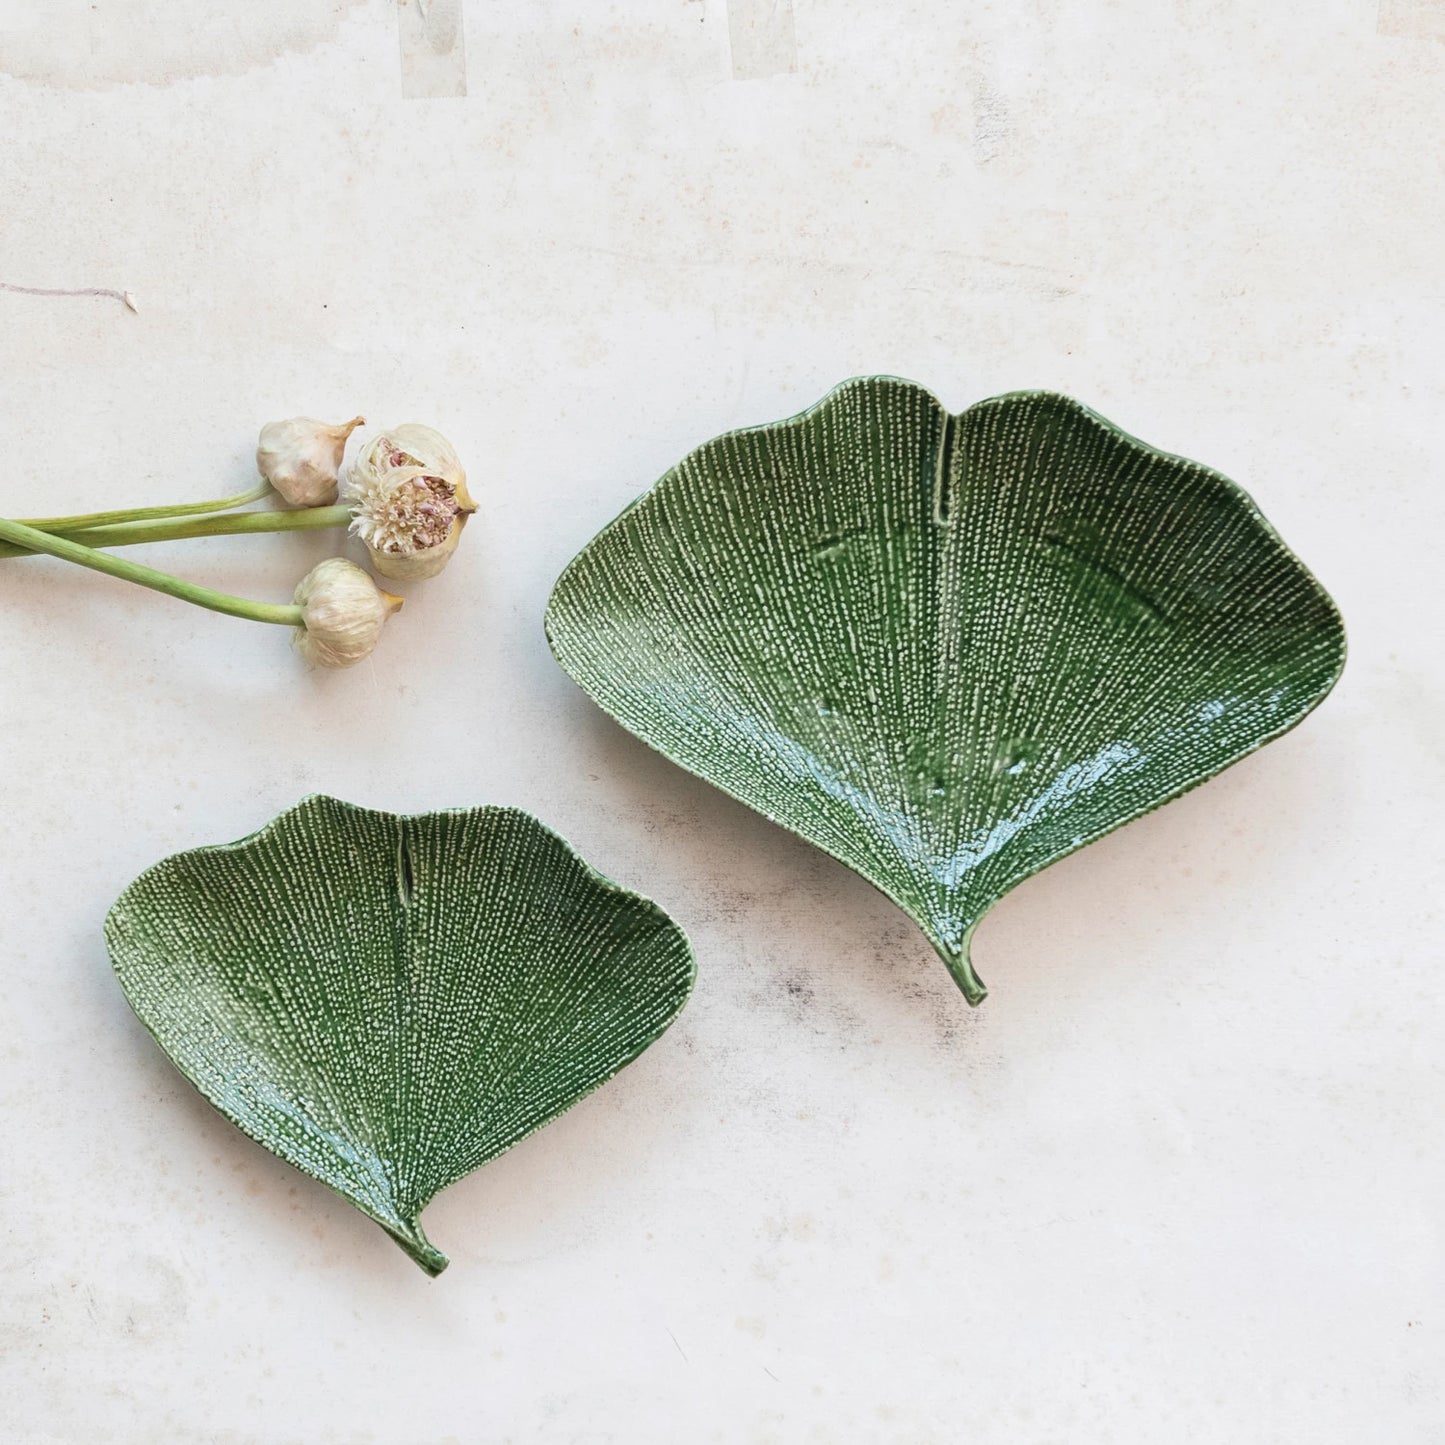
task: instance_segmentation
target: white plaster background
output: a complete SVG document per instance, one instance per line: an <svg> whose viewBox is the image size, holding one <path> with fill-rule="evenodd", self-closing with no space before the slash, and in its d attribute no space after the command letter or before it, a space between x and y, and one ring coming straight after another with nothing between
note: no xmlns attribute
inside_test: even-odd
<svg viewBox="0 0 1445 1445"><path fill-rule="evenodd" d="M8 1442L881 1442L1430 1445L1445 1441L1440 856L1445 396L1445 7L1437 0L1042 0L1035 4L795 0L792 72L735 80L731 41L768 69L720 0L560 0L464 5L466 98L405 99L394 4L272 0L225 6L0 2L0 281L133 289L140 304L0 294L0 508L7 516L214 495L246 486L258 424L293 412L435 423L468 459L483 511L445 578L416 590L371 663L347 675L306 675L281 636L42 561L0 565L0 714L5 826L0 854L0 1435ZM896 910L841 867L656 757L601 716L549 659L540 620L550 582L587 537L693 445L726 428L789 415L853 373L906 374L958 407L1007 388L1055 387L1243 482L1343 606L1353 657L1336 695L1300 729L1206 787L1021 886L981 926L974 957L994 992L975 1013ZM693 936L701 966L695 1001L655 1049L559 1122L436 1200L426 1222L453 1267L431 1283L359 1213L241 1137L183 1084L126 1009L101 946L102 914L130 877L171 850L238 837L311 790L403 811L496 800L533 808L608 873L655 896ZM327 545L300 538L172 545L153 559L235 590L281 599Z"/></svg>

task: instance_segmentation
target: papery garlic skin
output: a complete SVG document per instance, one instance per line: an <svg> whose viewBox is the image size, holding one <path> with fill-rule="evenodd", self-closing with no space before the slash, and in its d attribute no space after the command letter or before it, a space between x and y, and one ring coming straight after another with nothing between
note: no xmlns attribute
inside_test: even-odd
<svg viewBox="0 0 1445 1445"><path fill-rule="evenodd" d="M354 512L350 530L366 544L373 567L383 576L403 581L436 576L456 549L466 520L476 508L467 490L464 471L453 447L440 433L422 424L407 423L382 433L365 444L349 468L344 495Z"/></svg>
<svg viewBox="0 0 1445 1445"><path fill-rule="evenodd" d="M340 471L347 439L366 418L358 416L338 426L330 426L311 418L295 418L269 423L261 429L256 455L257 466L263 478L291 505L301 507L333 505L337 498Z"/></svg>
<svg viewBox="0 0 1445 1445"><path fill-rule="evenodd" d="M317 565L299 584L292 600L303 609L303 623L292 636L297 650L313 665L330 668L346 668L354 665L372 653L388 617L402 606L403 599L380 590L365 570L344 558L330 558Z"/></svg>

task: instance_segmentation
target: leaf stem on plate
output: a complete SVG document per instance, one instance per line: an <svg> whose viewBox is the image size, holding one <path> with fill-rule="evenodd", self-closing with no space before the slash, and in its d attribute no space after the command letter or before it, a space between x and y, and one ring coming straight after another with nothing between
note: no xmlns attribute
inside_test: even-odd
<svg viewBox="0 0 1445 1445"><path fill-rule="evenodd" d="M413 1220L405 1223L395 1223L380 1221L383 1227L404 1252L431 1277L439 1276L447 1267L449 1259L428 1240L417 1221Z"/></svg>

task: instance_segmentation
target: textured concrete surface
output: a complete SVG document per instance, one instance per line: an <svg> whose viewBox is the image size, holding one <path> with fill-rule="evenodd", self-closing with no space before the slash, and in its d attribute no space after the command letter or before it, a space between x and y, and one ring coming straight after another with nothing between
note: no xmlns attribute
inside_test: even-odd
<svg viewBox="0 0 1445 1445"><path fill-rule="evenodd" d="M1445 1440L1440 861L1445 385L1445 7L1437 0L1112 0L1111 4L709 0L557 0L526 5L369 0L159 8L132 0L7 0L0 8L0 283L134 292L137 314L112 297L0 293L1 515L213 496L245 487L258 425L295 412L436 424L469 461L481 510L452 569L413 593L371 664L347 675L306 675L276 631L210 615L48 562L0 563L0 726L7 828L0 852L0 1439L50 1442L608 1442L1438 1445ZM1302 728L1202 789L1021 886L979 928L974 954L993 996L971 1013L917 932L852 874L656 757L605 720L552 664L539 622L550 581L588 536L694 444L726 428L788 415L853 373L906 374L958 407L1008 388L1051 386L1242 481L1344 607L1353 658L1337 694ZM398 810L494 801L531 807L608 873L655 896L693 936L701 964L696 999L661 1044L570 1115L436 1200L425 1221L455 1262L431 1283L358 1213L240 1136L184 1085L129 1013L104 958L99 924L123 884L170 850L237 837L313 789ZM152 559L215 585L279 600L329 544L301 537L167 545Z"/></svg>

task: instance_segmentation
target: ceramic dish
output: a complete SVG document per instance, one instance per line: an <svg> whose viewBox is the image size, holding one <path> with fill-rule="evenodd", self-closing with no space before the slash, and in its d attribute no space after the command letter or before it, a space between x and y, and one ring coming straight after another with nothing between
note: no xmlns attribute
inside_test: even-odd
<svg viewBox="0 0 1445 1445"><path fill-rule="evenodd" d="M969 959L969 940L983 913L1009 889L1058 858L1193 787L1296 724L1328 694L1344 663L1344 634L1337 608L1241 489L1216 472L1138 441L1077 402L1048 392L1006 394L950 416L925 389L890 377L852 380L797 418L720 437L692 453L592 541L563 572L548 606L547 632L557 660L600 705L652 747L855 868L916 919L972 1003L985 995Z"/></svg>
<svg viewBox="0 0 1445 1445"><path fill-rule="evenodd" d="M419 1227L419 1213L435 1194L552 1120L635 1058L669 1025L688 997L695 969L688 940L657 906L601 876L530 814L496 807L403 817L313 796L241 842L179 854L154 866L128 887L107 916L106 935L116 973L132 1007L175 1065L226 1117L267 1148L343 1195L377 1223L430 1275L448 1263Z"/></svg>

